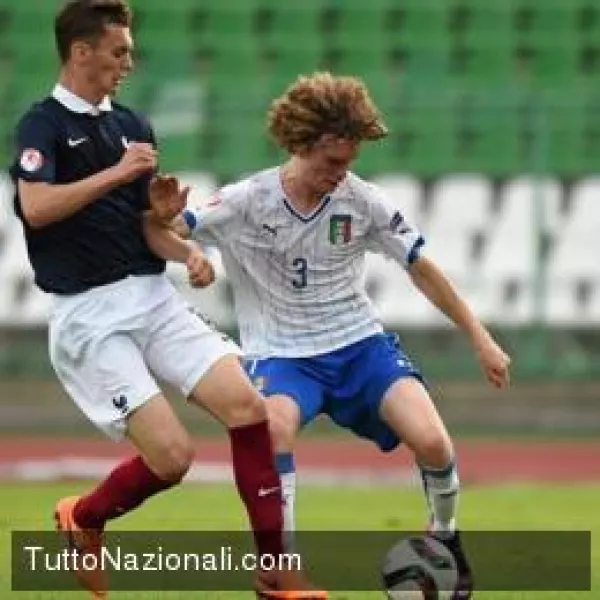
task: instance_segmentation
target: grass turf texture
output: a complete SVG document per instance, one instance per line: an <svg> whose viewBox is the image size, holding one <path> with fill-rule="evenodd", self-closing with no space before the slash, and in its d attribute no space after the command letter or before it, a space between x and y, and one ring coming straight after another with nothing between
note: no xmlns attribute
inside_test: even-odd
<svg viewBox="0 0 600 600"><path fill-rule="evenodd" d="M466 530L592 530L592 592L476 592L475 600L591 600L600 598L600 485L573 486L520 485L516 486L472 487L465 490L461 498L461 525ZM371 489L361 488L332 489L303 486L298 493L299 527L308 530L345 531L354 529L375 531L382 530L422 530L425 518L424 500L419 490L388 487ZM200 485L185 485L150 500L138 510L111 524L111 530L167 530L237 530L246 528L245 516L232 486ZM67 598L87 598L87 593L47 592L10 592L10 530L47 530L52 528L51 514L55 500L64 495L80 493L88 488L87 484L76 482L63 483L42 483L2 484L0 496L0 598L13 598L21 600L57 600ZM255 597L251 592L147 592L114 592L109 596L118 600L179 600L185 598L225 600L249 600ZM331 600L374 600L384 598L381 592L332 592Z"/></svg>

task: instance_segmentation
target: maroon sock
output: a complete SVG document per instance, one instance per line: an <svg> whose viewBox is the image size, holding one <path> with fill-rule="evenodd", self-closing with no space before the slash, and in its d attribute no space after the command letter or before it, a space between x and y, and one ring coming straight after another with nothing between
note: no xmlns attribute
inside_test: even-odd
<svg viewBox="0 0 600 600"><path fill-rule="evenodd" d="M275 468L270 434L267 421L229 429L231 443L234 473L237 487L246 507L254 534L257 550L260 555L267 554L277 556L283 553L283 535L282 494L280 478Z"/></svg>
<svg viewBox="0 0 600 600"><path fill-rule="evenodd" d="M76 523L82 528L97 529L103 528L106 521L120 516L139 506L145 499L172 486L175 482L165 481L156 476L148 467L140 456L136 456L119 464L100 485L89 494L81 498L75 506L73 516Z"/></svg>

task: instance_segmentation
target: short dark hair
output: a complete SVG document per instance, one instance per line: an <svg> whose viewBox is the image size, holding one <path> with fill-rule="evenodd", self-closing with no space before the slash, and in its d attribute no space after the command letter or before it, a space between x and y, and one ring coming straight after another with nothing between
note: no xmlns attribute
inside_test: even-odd
<svg viewBox="0 0 600 600"><path fill-rule="evenodd" d="M107 25L118 25L130 28L132 19L132 12L125 0L71 0L64 7L57 16L55 20L55 40L60 59L63 64L69 59L71 47L74 41L82 40L94 45L103 34Z"/></svg>

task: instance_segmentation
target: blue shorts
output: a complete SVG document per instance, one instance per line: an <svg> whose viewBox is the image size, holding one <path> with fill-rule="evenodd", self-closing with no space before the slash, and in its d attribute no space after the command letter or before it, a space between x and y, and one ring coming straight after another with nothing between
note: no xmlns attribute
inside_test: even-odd
<svg viewBox="0 0 600 600"><path fill-rule="evenodd" d="M246 369L255 386L266 396L280 394L288 396L295 400L300 410L301 427L312 421L320 414L326 414L337 424L352 431L358 436L374 441L384 453L393 450L400 442L399 438L379 416L379 408L385 394L392 384L401 378L414 377L423 382L422 376L412 364L400 345L397 336L393 334L377 334L332 352L312 357L296 358L270 358L246 361Z"/></svg>

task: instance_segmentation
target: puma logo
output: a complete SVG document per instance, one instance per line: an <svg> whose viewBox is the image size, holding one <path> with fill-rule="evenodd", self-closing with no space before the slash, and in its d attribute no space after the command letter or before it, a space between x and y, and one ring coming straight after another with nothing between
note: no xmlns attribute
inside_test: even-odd
<svg viewBox="0 0 600 600"><path fill-rule="evenodd" d="M277 235L277 227L273 227L267 224L262 224L262 229L270 234L271 236L276 237Z"/></svg>

